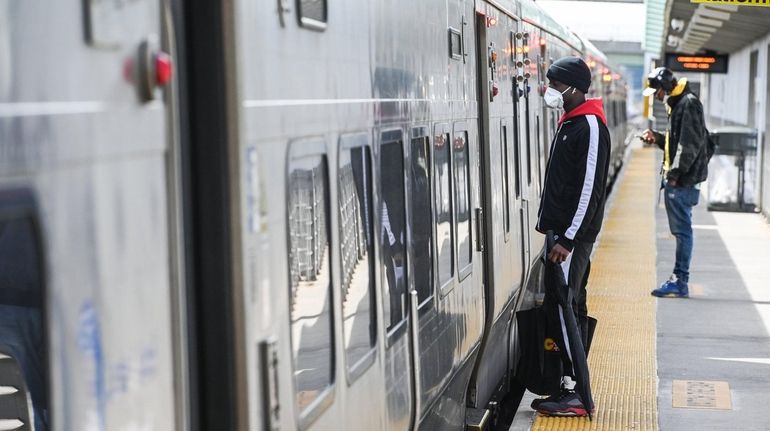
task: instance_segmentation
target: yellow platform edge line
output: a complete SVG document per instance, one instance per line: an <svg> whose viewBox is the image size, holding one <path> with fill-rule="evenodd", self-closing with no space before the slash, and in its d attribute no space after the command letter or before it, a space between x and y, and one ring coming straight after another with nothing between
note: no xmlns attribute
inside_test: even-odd
<svg viewBox="0 0 770 431"><path fill-rule="evenodd" d="M596 406L592 422L586 418L561 418L536 415L531 431L605 430L609 431L630 430L639 431L658 430L656 350L656 299L649 294L656 284L655 191L655 151L649 148L633 150L619 183L612 205L607 215L592 263L592 268L587 289L589 315L596 317L599 321L592 345L589 360L593 395Z"/></svg>

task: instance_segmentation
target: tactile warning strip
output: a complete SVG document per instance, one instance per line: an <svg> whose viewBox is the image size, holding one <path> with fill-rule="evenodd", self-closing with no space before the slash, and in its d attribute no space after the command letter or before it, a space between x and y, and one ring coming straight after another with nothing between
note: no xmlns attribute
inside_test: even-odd
<svg viewBox="0 0 770 431"><path fill-rule="evenodd" d="M596 404L592 422L585 418L564 418L537 416L531 431L598 430L616 431L627 430L641 431L658 429L656 394L657 386L656 357L656 303L650 292L656 283L655 206L655 177L657 172L654 149L639 149L633 151L620 181L616 196L605 222L593 261L588 287L588 314L598 318L598 323L589 358L593 396Z"/></svg>

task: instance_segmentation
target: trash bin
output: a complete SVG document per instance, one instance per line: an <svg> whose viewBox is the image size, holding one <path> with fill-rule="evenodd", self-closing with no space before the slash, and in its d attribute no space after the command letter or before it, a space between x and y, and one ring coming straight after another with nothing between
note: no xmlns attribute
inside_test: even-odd
<svg viewBox="0 0 770 431"><path fill-rule="evenodd" d="M708 211L731 211L754 212L758 209L756 205L757 177L756 171L757 165L757 129L743 127L726 127L712 130L711 135L716 142L717 148L709 164L708 191Z"/></svg>

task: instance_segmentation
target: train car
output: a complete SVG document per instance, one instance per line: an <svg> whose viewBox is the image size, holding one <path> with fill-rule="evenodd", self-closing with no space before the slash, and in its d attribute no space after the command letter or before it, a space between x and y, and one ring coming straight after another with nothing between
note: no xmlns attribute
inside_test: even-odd
<svg viewBox="0 0 770 431"><path fill-rule="evenodd" d="M4 3L0 7L0 209L0 375L2 406L0 428L30 430L96 430L125 428L170 429L177 427L176 412L188 378L181 375L186 360L185 309L181 298L184 280L179 152L173 108L162 98L174 98L172 86L164 93L158 86L168 84L171 56L160 51L169 40L162 23L168 17L158 1L109 2L35 1Z"/></svg>
<svg viewBox="0 0 770 431"><path fill-rule="evenodd" d="M117 2L29 0L4 4L0 10L0 256L0 307L7 321L0 330L0 385L17 389L1 393L19 407L0 420L21 429L296 430L353 429L385 430L490 428L499 417L499 401L519 388L512 379L517 363L515 318L526 287L538 283L542 237L534 230L546 162L560 113L544 108L547 66L562 55L584 56L595 74L590 96L603 96L613 138L613 172L622 164L626 128L624 81L595 47L566 29L528 0L231 1L134 0Z"/></svg>

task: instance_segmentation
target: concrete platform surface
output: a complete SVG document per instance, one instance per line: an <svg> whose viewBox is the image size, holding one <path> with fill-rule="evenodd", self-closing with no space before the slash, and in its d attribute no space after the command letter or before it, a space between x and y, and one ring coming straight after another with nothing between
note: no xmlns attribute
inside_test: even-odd
<svg viewBox="0 0 770 431"><path fill-rule="evenodd" d="M770 430L770 294L770 225L762 215L746 213L708 212L704 187L699 205L693 209L694 248L690 279L691 299L659 299L657 329L658 406L660 431L697 430ZM673 380L728 382L730 409L672 407ZM673 268L676 241L669 233L665 209L661 203L656 210L658 254L657 271L659 283L667 279Z"/></svg>

